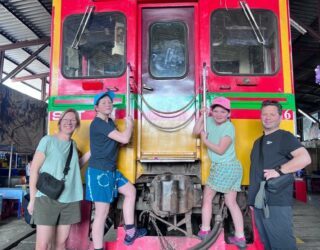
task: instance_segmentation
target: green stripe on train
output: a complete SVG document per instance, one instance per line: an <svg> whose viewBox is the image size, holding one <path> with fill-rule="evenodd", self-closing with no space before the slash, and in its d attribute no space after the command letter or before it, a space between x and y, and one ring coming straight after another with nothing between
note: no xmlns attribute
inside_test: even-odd
<svg viewBox="0 0 320 250"><path fill-rule="evenodd" d="M295 101L294 94L268 93L207 93L207 104L209 105L215 97L220 96L224 96L228 98L245 98L248 100L232 100L231 105L233 109L249 109L256 110L260 109L261 105L261 100L254 100L258 98L264 99L273 98L279 98L286 99L286 102L281 101L284 109L295 109ZM88 99L93 100L94 95L71 95L67 96L53 96L49 98L48 111L63 111L69 108L73 108L77 110L93 110L94 108L93 103L81 103L81 101L88 101ZM126 103L126 96L123 94L116 94L116 101L113 106L118 109L125 109ZM136 99L140 99L137 94L131 94L130 105L135 108L137 107L136 103ZM196 99L197 106L200 107L202 102L202 94L199 94ZM59 103L59 101L69 101L74 103ZM253 100L249 100L252 98Z"/></svg>
<svg viewBox="0 0 320 250"><path fill-rule="evenodd" d="M73 108L77 110L92 110L94 109L94 105L92 103L95 95L69 95L67 96L53 96L49 98L48 106L48 110L51 111L63 111L69 108ZM120 109L125 109L126 101L126 96L123 94L116 94L114 106L115 108ZM92 101L89 103L80 103L88 100ZM66 102L73 102L71 103L59 103L59 101Z"/></svg>
<svg viewBox="0 0 320 250"><path fill-rule="evenodd" d="M207 104L210 105L210 104L215 97L219 96L223 96L229 98L245 98L248 100L232 100L231 104L231 108L234 109L248 109L257 110L261 108L261 100L254 100L255 99L259 98L260 99L272 99L277 98L286 99L286 101L280 101L283 107L283 109L288 109L295 110L295 99L294 94L272 93L208 93L207 96ZM251 97L253 100L250 100ZM201 98L202 100L202 96L201 94Z"/></svg>

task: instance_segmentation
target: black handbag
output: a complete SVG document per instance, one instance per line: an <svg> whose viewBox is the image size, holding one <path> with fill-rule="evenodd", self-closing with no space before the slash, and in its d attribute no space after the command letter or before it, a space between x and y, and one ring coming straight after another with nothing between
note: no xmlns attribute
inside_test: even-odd
<svg viewBox="0 0 320 250"><path fill-rule="evenodd" d="M269 179L266 183L266 188L269 192L274 193L278 193L285 189L287 186L292 185L293 185L294 181L294 177L293 174L286 174L275 178Z"/></svg>
<svg viewBox="0 0 320 250"><path fill-rule="evenodd" d="M65 167L63 172L64 176L63 176L62 180L59 180L54 177L48 173L47 172L43 172L39 174L38 180L36 186L38 190L42 193L46 195L50 198L54 200L57 200L63 191L64 190L65 178L70 168L70 162L72 157L73 149L73 143L71 140L71 143L68 156Z"/></svg>
<svg viewBox="0 0 320 250"><path fill-rule="evenodd" d="M285 174L275 178L272 178L266 181L265 189L269 192L272 193L278 193L284 190L287 186L292 185L293 185L294 181L294 177L293 174ZM259 145L259 163L263 168L264 158L262 148L263 136L260 138ZM291 159L293 157L287 156L285 156L289 159Z"/></svg>

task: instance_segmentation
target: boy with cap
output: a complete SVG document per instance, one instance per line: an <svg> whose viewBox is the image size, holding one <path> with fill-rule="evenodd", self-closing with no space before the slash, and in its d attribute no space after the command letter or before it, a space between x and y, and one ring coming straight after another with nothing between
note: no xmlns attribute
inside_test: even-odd
<svg viewBox="0 0 320 250"><path fill-rule="evenodd" d="M90 126L90 147L91 155L86 173L86 199L95 203L95 211L94 220L92 226L92 235L94 248L98 250L103 249L104 224L108 214L110 205L119 192L124 195L123 212L125 224L126 235L124 241L125 245L131 245L138 238L146 235L147 231L143 228L138 229L134 225L134 215L136 192L135 188L117 169L117 162L119 143L124 144L129 143L133 128L133 121L131 117L126 118L127 123L126 128L123 132L118 131L113 121L110 117L113 109L113 100L115 96L114 92L109 91L97 94L94 98L94 107L96 112L96 116Z"/></svg>
<svg viewBox="0 0 320 250"><path fill-rule="evenodd" d="M242 177L242 167L235 154L235 130L233 125L230 121L230 101L224 97L218 97L213 100L211 107L211 116L207 121L207 130L208 134L203 131L204 125L204 116L207 111L202 108L200 118L196 123L193 132L196 136L200 134L202 141L208 148L208 155L211 161L210 175L207 180L203 195L202 214L202 225L198 235L202 239L206 238L210 231L210 224L212 216L212 201L216 193L219 192L224 193L225 203L231 214L235 228L235 234L233 237L229 237L229 243L234 244L241 248L246 247L246 241L244 235L243 217L240 209L236 201L237 193L240 189Z"/></svg>

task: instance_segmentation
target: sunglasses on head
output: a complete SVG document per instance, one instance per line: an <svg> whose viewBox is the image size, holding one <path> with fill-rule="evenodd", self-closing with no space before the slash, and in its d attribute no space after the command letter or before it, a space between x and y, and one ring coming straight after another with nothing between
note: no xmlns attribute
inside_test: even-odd
<svg viewBox="0 0 320 250"><path fill-rule="evenodd" d="M264 100L262 103L261 108L265 107L266 106L273 106L277 107L279 113L281 116L282 110L282 105L276 100Z"/></svg>
<svg viewBox="0 0 320 250"><path fill-rule="evenodd" d="M267 105L272 104L270 105L274 104L272 105L276 104L280 104L279 105L281 104L276 100L264 100L262 103L262 105Z"/></svg>

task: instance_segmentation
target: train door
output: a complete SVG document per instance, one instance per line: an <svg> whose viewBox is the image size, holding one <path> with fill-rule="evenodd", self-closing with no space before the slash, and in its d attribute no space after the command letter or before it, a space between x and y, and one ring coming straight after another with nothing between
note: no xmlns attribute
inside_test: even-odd
<svg viewBox="0 0 320 250"><path fill-rule="evenodd" d="M195 161L197 154L196 138L192 137L192 130L195 119L196 96L195 87L195 57L196 51L194 37L194 7L187 7L153 8L141 8L141 41L137 42L141 45L141 60L139 73L140 87L141 91L140 100L139 149L138 156L141 162L163 161L167 162L178 161Z"/></svg>

